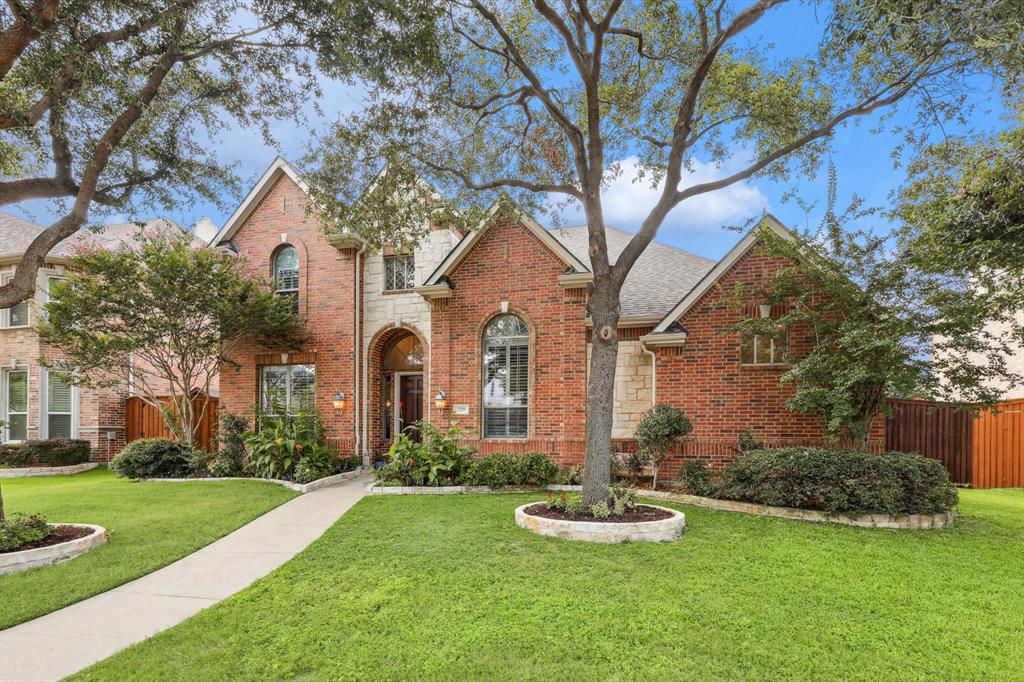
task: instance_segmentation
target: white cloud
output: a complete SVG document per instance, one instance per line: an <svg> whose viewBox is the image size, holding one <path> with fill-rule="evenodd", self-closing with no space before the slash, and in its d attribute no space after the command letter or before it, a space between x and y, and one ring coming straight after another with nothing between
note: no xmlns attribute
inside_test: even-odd
<svg viewBox="0 0 1024 682"><path fill-rule="evenodd" d="M726 224L736 224L763 211L768 205L768 199L756 186L743 182L712 192L690 198L671 210L658 234L665 236L675 232L697 232L715 230ZM637 180L638 160L634 155L621 161L621 174L612 180L602 194L606 224L631 231L637 229L657 201L664 183L653 189L649 179ZM680 186L685 187L718 179L727 175L730 170L694 160L692 172L685 174ZM567 223L584 222L582 208L573 205L561 213Z"/></svg>

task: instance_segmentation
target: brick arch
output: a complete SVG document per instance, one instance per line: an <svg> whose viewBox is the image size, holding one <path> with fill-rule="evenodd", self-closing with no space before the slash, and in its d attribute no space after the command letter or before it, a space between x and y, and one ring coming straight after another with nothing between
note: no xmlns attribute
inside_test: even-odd
<svg viewBox="0 0 1024 682"><path fill-rule="evenodd" d="M480 436L482 440L484 427L483 420L483 346L484 332L488 324L500 315L511 314L517 316L526 324L529 334L528 394L527 405L527 440L533 438L535 434L535 386L537 358L537 327L531 316L526 311L509 304L507 311L497 310L486 314L476 330L475 354L478 380L475 388L476 400L479 407L480 415L479 422Z"/></svg>
<svg viewBox="0 0 1024 682"><path fill-rule="evenodd" d="M430 349L427 338L415 325L403 323L401 327L392 323L388 323L375 332L367 348L367 416L367 441L373 456L389 448L390 443L385 442L381 421L383 408L381 386L383 375L383 356L392 343L409 335L413 335L419 340L424 353L423 369L424 391L424 419L431 419L432 395L430 389Z"/></svg>

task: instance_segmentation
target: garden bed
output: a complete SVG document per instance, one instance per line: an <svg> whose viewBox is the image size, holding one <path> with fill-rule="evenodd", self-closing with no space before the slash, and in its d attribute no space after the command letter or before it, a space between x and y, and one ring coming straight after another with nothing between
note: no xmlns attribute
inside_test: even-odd
<svg viewBox="0 0 1024 682"><path fill-rule="evenodd" d="M581 491L583 486L575 485L552 484L544 486L524 486L510 485L499 488L484 486L385 486L376 481L368 487L368 493L372 495L404 495L445 494L478 494L518 492L559 491Z"/></svg>
<svg viewBox="0 0 1024 682"><path fill-rule="evenodd" d="M661 491L643 491L643 496L713 509L821 523L833 523L860 527L898 529L943 529L957 518L954 510L932 514L915 514L901 515L878 513L857 515L843 514L831 514L823 511L785 507L778 507L759 504Z"/></svg>
<svg viewBox="0 0 1024 682"><path fill-rule="evenodd" d="M12 468L0 468L0 478L16 478L40 476L60 476L77 474L97 468L99 465L94 462L87 462L83 463L63 466L34 465L30 467Z"/></svg>
<svg viewBox="0 0 1024 682"><path fill-rule="evenodd" d="M680 538L685 529L685 516L682 512L652 505L640 505L622 515L598 520L589 513L568 513L562 510L548 509L545 503L535 503L523 504L515 510L514 516L516 524L537 534L571 540L605 543L674 541Z"/></svg>
<svg viewBox="0 0 1024 682"><path fill-rule="evenodd" d="M52 528L56 529L56 533L42 540L30 543L28 547L11 552L0 553L0 574L13 573L74 558L106 542L107 533L104 527L88 524L47 524Z"/></svg>

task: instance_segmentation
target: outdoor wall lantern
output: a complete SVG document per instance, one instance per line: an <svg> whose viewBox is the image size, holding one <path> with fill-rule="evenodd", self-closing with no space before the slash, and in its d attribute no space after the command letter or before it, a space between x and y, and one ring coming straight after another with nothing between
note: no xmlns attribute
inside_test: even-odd
<svg viewBox="0 0 1024 682"><path fill-rule="evenodd" d="M443 390L439 390L434 398L434 404L436 408L443 410L448 408L448 404L449 402L445 392Z"/></svg>
<svg viewBox="0 0 1024 682"><path fill-rule="evenodd" d="M348 401L346 395L343 391L338 391L333 398L333 407L337 410L342 410L346 409Z"/></svg>

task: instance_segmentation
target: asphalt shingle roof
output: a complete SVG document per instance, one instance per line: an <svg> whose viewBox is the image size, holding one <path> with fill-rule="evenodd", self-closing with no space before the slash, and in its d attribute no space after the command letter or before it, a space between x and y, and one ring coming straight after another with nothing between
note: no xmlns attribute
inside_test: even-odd
<svg viewBox="0 0 1024 682"><path fill-rule="evenodd" d="M652 242L639 258L627 277L621 293L621 315L655 315L662 316L672 309L715 265L714 261L659 242ZM578 258L586 264L590 263L588 252L588 235L586 225L551 229L552 233ZM614 228L605 228L610 260L614 262L634 235Z"/></svg>
<svg viewBox="0 0 1024 682"><path fill-rule="evenodd" d="M122 248L135 242L142 233L151 236L162 233L175 232L182 232L182 228L172 221L164 218L156 218L137 223L124 223L108 225L93 229L81 230L58 244L49 254L54 257L65 258L72 256L79 245L87 244L112 249ZM22 218L0 211L0 255L10 256L23 253L35 237L46 228Z"/></svg>

